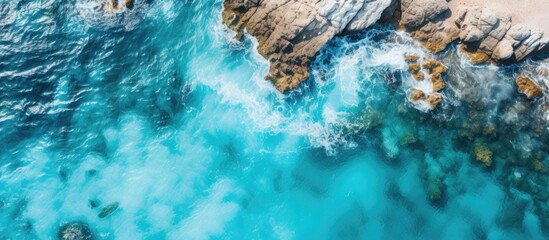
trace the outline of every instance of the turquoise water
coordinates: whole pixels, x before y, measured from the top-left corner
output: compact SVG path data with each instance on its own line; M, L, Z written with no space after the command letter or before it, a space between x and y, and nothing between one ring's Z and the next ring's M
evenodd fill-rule
M549 66L533 62L498 68L489 65L473 66L454 47L436 57L449 67L444 103L431 113L407 100L406 96L417 83L407 74L403 54L429 55L403 33L379 27L350 36L337 38L322 50L311 68L312 77L299 89L284 96L263 79L269 64L255 52L255 43L250 37L238 43L220 21L221 1L180 1L174 0L136 1L134 8L119 14L108 14L96 9L96 0L63 1L43 0L39 1L2 1L0 12L0 239L56 239L60 227L71 222L86 223L94 239L546 239L549 228L548 175L534 168L535 160L549 166L547 123L543 99L528 101L516 92L513 80L522 70L534 76ZM480 145L492 149L494 162L489 169L475 161L474 148Z

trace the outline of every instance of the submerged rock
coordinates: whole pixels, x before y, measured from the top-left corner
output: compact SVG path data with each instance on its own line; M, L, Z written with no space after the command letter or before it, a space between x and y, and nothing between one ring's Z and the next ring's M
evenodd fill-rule
M443 192L444 186L442 180L438 177L435 178L430 180L428 190L428 197L430 202L434 203L438 203L442 200L443 196Z
M101 209L100 213L98 215L99 218L104 218L109 216L118 209L119 205L119 203L117 202L115 202L108 205Z
M493 138L497 137L497 133L495 128L493 124L487 124L483 129L483 133L482 131L483 136L487 137L491 137Z
M98 200L92 199L88 200L88 201L90 208L94 209L95 208L99 207L101 204Z
M418 141L417 136L412 133L408 132L401 138L399 142L400 146L406 147L407 146L411 144L417 143Z
M549 170L545 165L544 163L539 160L535 160L533 166L535 171L542 173L548 173L549 171Z
M474 151L476 160L483 164L486 167L490 167L492 164L493 159L492 161L493 154L491 150L488 147L481 143L476 143L474 147Z
M91 231L89 227L86 223L80 222L71 222L65 224L60 227L57 234L57 238L60 240L90 240L94 239Z
M542 91L540 87L535 84L530 78L524 76L520 76L516 79L516 83L518 87L518 91L521 93L525 94L528 98L534 98L542 95Z
M366 109L362 111L360 119L361 125L360 123L361 127L365 130L369 130L374 129L380 126L383 122L385 118L385 113L377 111L374 110L370 108L366 108Z

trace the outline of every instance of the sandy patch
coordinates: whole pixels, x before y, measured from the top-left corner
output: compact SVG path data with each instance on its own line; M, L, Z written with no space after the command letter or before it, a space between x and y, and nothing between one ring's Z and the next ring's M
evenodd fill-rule
M549 24L546 22L549 21L549 0L495 0L491 1L487 0L451 0L449 3L451 9L453 13L456 13L459 6L469 6L467 7L478 6L484 8L490 9L499 14L503 14L511 17L512 19L513 25L518 24L526 25L540 29L545 33L545 37L549 37Z

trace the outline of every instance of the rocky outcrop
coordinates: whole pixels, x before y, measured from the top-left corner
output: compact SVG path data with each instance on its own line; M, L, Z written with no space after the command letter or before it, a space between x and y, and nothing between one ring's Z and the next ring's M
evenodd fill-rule
M239 38L245 31L258 40L258 52L270 61L270 68L266 78L272 82L281 93L298 87L300 83L309 77L308 69L311 61L322 47L336 35L364 29L374 24L381 18L385 20L391 17L414 38L420 41L429 50L434 53L444 50L452 42L459 40L463 43L461 50L468 55L474 63L487 62L502 63L519 61L532 54L548 48L549 39L544 36L543 31L521 24L514 24L511 17L499 14L486 7L473 7L460 4L474 0L377 0L361 0L347 1L325 0L224 0L223 21L228 27L236 31ZM417 65L410 65L410 70L418 81L426 78ZM436 75L429 80L440 83L440 78ZM120 0L113 0L116 4Z
M516 61L520 61L533 52L539 51L545 47L549 41L548 39L544 39L542 32L533 28L522 25L513 25L510 17L506 16L498 16L490 10L475 7L471 8L460 8L457 14L456 24L460 27L460 40L468 45L473 47L483 52L496 62L500 62L508 60Z
M411 100L414 101L418 101L425 100L426 97L424 92L420 89L414 89L411 94L410 97Z
M270 80L281 93L298 87L299 83L308 78L309 74L308 69L311 61L321 48L336 35L346 32L361 30L370 26L379 20L384 10L392 4L394 0L366 0L344 1L308 0L299 1L291 0L226 0L224 3L223 20L226 25L241 34L245 30L259 41L258 52L270 61L270 69L266 79Z
M425 75L427 75L430 83L431 89L425 89L426 93L422 90L417 88L412 91L409 97L412 102L423 102L427 104L431 110L435 109L442 101L442 96L439 92L445 88L445 83L443 77L447 70L447 67L442 64L442 63L435 60L426 58L421 59L414 55L404 55L405 61L409 63L409 71L412 75L415 80L419 82L425 80ZM427 92L430 93L427 97Z
M489 8L458 6L453 10L445 0L402 0L400 25L410 32L412 37L421 41L426 48L432 52L437 52L445 49L447 45L456 40L460 40L464 45L461 49L465 53L470 56L474 64L489 61L497 63L521 61L530 54L543 50L549 44L549 39L544 37L543 32L533 27L513 23L510 16L498 15Z
M518 87L519 92L524 94L529 98L533 98L538 97L542 95L542 89L535 83L529 78L524 76L520 76L516 79L516 83Z
M419 63L417 62L413 62L409 63L409 68L408 70L412 75L416 81L420 81L424 80L425 76L423 72L421 71L421 67Z
M448 4L445 0L401 0L401 6L402 12L401 16L400 23L407 28L415 28L424 26L427 23L431 21L436 19L439 15L445 12L449 9Z
M433 93L428 97L426 101L429 106L430 106L431 110L435 109L442 101L442 95L438 93Z
M446 46L458 38L459 34L459 30L456 25L444 20L445 18L445 14L449 13L449 8L448 3L444 0L401 0L401 15L399 24L410 33L412 37L420 41L430 52L438 52L446 48Z

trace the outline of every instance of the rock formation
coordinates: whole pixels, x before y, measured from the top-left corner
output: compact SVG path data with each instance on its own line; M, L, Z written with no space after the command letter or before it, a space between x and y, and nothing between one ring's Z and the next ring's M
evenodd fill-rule
M478 63L489 61L500 63L519 61L533 53L548 49L549 38L544 37L543 32L535 27L513 23L512 18L495 12L488 8L460 5L473 0L408 0L360 0L350 1L328 0L224 0L223 22L238 33L239 38L245 31L258 40L258 52L270 61L270 68L266 78L272 82L281 93L296 88L303 81L309 77L308 69L311 61L322 47L336 35L364 29L376 23L380 18L397 20L399 26L409 32L412 37L420 41L429 50L434 53L443 50L454 41L459 40L464 44L460 49L469 56L473 62ZM425 77L416 64L410 66L415 78L420 81ZM440 82L436 75L431 81Z
M409 71L412 75L415 80L419 82L425 79L425 71L428 77L428 81L431 83L431 89L427 91L432 93L428 96L423 90L419 89L414 89L410 95L410 100L413 102L419 102L423 101L428 104L431 110L436 108L442 101L442 96L439 92L445 88L445 84L444 80L442 76L447 71L447 67L442 64L442 63L432 59L424 58L420 60L418 56L412 55L404 55L405 61L409 63Z
M361 30L370 26L379 20L384 10L392 4L394 0L367 0L345 1L311 0L296 1L292 0L226 0L224 3L223 22L232 29L240 33L245 30L259 41L258 52L270 61L270 69L266 79L272 81L280 93L295 88L309 76L308 69L311 61L321 48L336 35L346 32Z
M540 87L529 78L524 76L520 76L516 79L516 83L518 87L519 92L524 94L529 98L534 98L539 96L542 95L542 91Z
M425 100L426 97L424 92L422 90L418 89L414 89L411 94L410 97L411 100L414 101L418 101Z
M428 97L426 101L429 106L430 106L432 110L436 108L442 101L442 95L439 93L433 93Z
M101 209L101 210L98 215L99 218L104 218L109 216L115 212L119 207L119 203L118 202L114 202Z
M549 39L545 38L542 31L534 27L513 23L511 16L499 15L487 8L462 6L456 5L452 10L449 3L444 0L401 0L401 12L400 25L411 33L412 37L422 42L427 49L435 53L444 49L449 44L455 40L460 40L464 45L461 49L470 56L474 64L490 60L496 63L520 61L530 54L541 51L548 46ZM457 0L452 2L461 2Z
M492 164L492 160L493 154L491 150L485 145L481 143L477 142L476 144L475 142L474 151L476 160L482 164L486 167L490 167Z
M425 76L423 72L421 71L421 67L419 63L417 62L411 62L413 63L409 63L409 71L412 75L416 81L420 81L424 80Z

